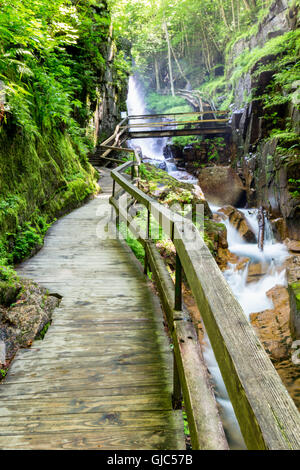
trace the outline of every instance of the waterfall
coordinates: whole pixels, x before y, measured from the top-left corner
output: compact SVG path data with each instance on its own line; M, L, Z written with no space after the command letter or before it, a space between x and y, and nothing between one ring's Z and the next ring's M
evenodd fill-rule
M127 100L127 105L128 115L144 115L149 114L145 104L145 95L142 87L135 76L130 76L129 81L128 93ZM143 139L136 139L133 141L129 141L129 145L133 148L140 148L142 152L143 157L151 159L155 162L160 162L164 161L163 149L166 144L167 140L166 138L158 138L154 139L150 138ZM130 123L133 124L140 123L142 120L131 120ZM148 120L148 121L150 125L150 120Z
M141 150L144 159L150 159L152 164L165 170L172 176L179 181L187 182L193 184L197 184L198 180L187 172L178 169L174 159L164 159L163 150L169 139L167 138L142 138L141 139L137 139L128 142L131 148L137 148ZM127 104L128 115L144 115L149 114L145 102L145 94L143 89L136 76L130 76L128 89ZM130 124L137 124L142 122L138 120L131 119ZM143 122L149 123L148 129L151 129L151 119L145 120Z

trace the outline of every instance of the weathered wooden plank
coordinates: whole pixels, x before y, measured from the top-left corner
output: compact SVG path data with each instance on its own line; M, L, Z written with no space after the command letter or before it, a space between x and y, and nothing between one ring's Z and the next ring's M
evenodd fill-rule
M200 116L206 114L213 114L211 113L218 115L218 114L225 115L229 113L231 111L226 110L222 110L216 111L212 110L209 110L205 111L200 111L196 112L194 111L190 112L176 113L166 113L156 114L136 115L129 115L128 118L129 122L132 118L132 120L140 119L145 120L150 118L165 117L179 116L186 115L195 115ZM147 123L150 124L152 123Z
M18 399L7 399L0 408L0 417L11 416L15 417L22 416L38 416L54 414L54 415L63 414L88 413L100 413L128 411L132 410L139 411L149 411L172 410L172 406L170 394L151 394L139 396L135 395L130 396L126 395L106 396L87 396L83 393L74 394L74 396L64 397L39 397L38 401L27 395L22 400Z
M223 119L210 119L196 120L174 121L168 121L139 123L134 123L126 127L131 129L134 128L149 128L150 132L152 127L161 127L163 128L173 126L179 126L187 124L191 124L195 125L200 124L202 125L206 123L214 123L217 128L218 124L223 124L228 122L230 120L227 118Z
M99 361L90 366L80 367L79 363L77 368L70 364L60 364L49 368L47 364L40 364L39 369L32 369L29 367L20 368L18 369L12 368L6 378L4 383L15 383L28 382L32 383L37 382L44 382L50 380L56 380L57 383L62 380L75 380L80 377L80 380L102 381L108 384L112 384L119 380L125 380L130 381L135 378L137 382L152 378L158 380L161 378L164 379L169 370L169 364L162 364L161 357L160 360L149 364L121 364L113 360L111 364L101 365L101 372L99 372Z
M0 397L5 397L9 390L9 396L31 393L40 393L44 392L51 393L63 391L83 389L81 387L92 390L97 388L100 390L103 388L121 388L120 382L126 387L133 386L133 385L146 387L149 385L156 385L160 384L164 391L164 386L169 379L165 374L158 375L154 373L143 374L141 373L135 375L131 373L125 374L113 373L106 375L104 370L104 373L99 372L81 377L81 374L77 374L77 377L65 378L65 379L61 376L49 384L49 379L40 377L40 380L33 381L31 377L27 382L26 379L19 379L15 381L13 377L5 382L5 386L0 388ZM5 388L5 393L1 390ZM11 386L10 389L6 387Z
M105 345L97 347L92 346L76 346L72 349L68 348L62 348L57 351L55 348L48 347L40 348L38 347L38 343L33 343L37 345L29 350L23 350L18 352L17 359L24 361L39 361L47 360L51 361L56 359L58 361L65 359L75 360L77 357L79 362L81 358L100 358L103 360L103 364L112 357L129 362L131 359L145 357L149 355L149 362L155 353L156 357L161 355L170 356L170 346L165 344L159 347L159 352L155 349L153 353L149 353L148 344L145 348L138 344L133 344L129 351L129 349L125 343L116 349L114 344ZM135 359L138 361L143 359Z
M155 246L151 241L147 241L145 246L147 253L148 259L157 287L159 291L160 297L164 310L166 314L170 331L172 331L173 323L175 316L174 304L175 294L174 284Z
M22 387L17 388L12 384L6 384L7 392L6 390L7 395L1 393L1 386L0 389L0 398L6 397L8 401L14 400L19 401L21 407L24 400L35 400L37 405L39 400L54 400L62 398L71 399L75 399L87 397L112 397L113 402L115 396L121 397L120 402L122 403L124 396L136 396L138 397L148 395L152 397L155 402L158 396L162 396L167 394L171 397L172 392L170 383L164 384L163 388L160 383L154 383L150 384L146 387L142 384L124 384L122 387L118 386L113 386L105 388L100 387L96 384L87 383L86 381L79 382L70 388L70 383L67 383L65 388L59 387L49 390L43 388L39 391L35 388L22 385Z
M133 139L148 138L155 138L168 137L179 136L202 135L219 135L230 134L233 130L228 126L218 127L205 127L189 129L157 130L133 131L128 131L128 137L131 141Z
M174 308L175 288L170 276L156 248L153 243L147 242L146 246L150 264L163 305L168 318L169 327L172 334L175 355L177 367L180 377L180 381L183 391L183 396L188 419L191 436L192 448L195 450L215 450L228 449L228 446L219 414L216 402L208 377L208 373L204 363L200 346L193 324L180 312L176 312Z
M121 411L97 413L79 413L50 415L34 416L19 416L15 422L11 420L10 416L5 416L1 417L0 436L10 436L22 434L32 434L70 432L89 432L93 431L101 435L107 434L114 429L135 429L138 433L139 429L148 428L161 428L166 425L170 428L176 428L179 420L183 418L178 414L175 414L173 410L168 411L160 410L152 410L150 411Z
M228 445L220 417L218 411L216 402L212 388L209 382L208 373L204 363L198 339L194 328L191 322L187 322L183 320L174 321L174 330L172 334L175 356L184 398L185 407L188 418L192 446L193 450L228 450Z
M47 434L38 434L11 436L0 436L0 449L11 449L58 450L82 449L87 450L138 450L147 450L151 449L156 450L163 450L167 449L176 450L182 450L185 446L184 437L177 432L174 428L168 429L164 426L160 428L144 429L133 430L129 429L124 430L118 429L111 429L109 435L104 433L96 432L67 432Z
M182 417L171 409L171 378L172 356L163 328L161 312L145 280L131 255L119 240L98 240L96 236L97 225L107 223L104 214L109 211L108 195L104 194L53 225L42 249L34 258L21 265L20 273L38 280L52 292L56 292L63 296L60 307L55 310L51 325L43 341L35 341L31 349L19 351L7 376L0 386L1 448L100 448L134 448L136 444L140 448L184 448L184 441ZM140 436L148 436L150 441L144 442ZM112 185L104 183L104 187Z

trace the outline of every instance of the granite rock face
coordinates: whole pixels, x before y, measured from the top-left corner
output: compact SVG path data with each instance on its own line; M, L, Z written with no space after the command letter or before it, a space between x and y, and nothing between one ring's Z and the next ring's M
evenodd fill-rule
M10 305L6 301L6 305L0 304L0 367L7 366L19 348L26 348L30 347L35 338L38 336L45 326L51 319L52 313L59 303L59 296L48 294L45 289L32 282L24 279L17 287L17 294L10 298Z
M239 176L233 168L229 166L213 166L201 169L198 177L199 179L199 184L202 189L207 200L216 205L229 205L241 206L245 200L245 189L242 181Z

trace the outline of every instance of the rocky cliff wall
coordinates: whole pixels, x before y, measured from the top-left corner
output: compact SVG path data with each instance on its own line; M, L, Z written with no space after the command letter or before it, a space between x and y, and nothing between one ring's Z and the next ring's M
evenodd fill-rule
M234 164L240 173L246 187L248 204L262 206L276 219L282 219L274 225L281 227L277 236L300 239L300 194L298 190L300 185L299 137L300 117L299 105L300 81L297 77L297 42L299 38L298 20L299 12L295 4L282 0L277 0L271 5L270 12L259 25L257 33L251 37L241 39L234 44L228 56L227 73L228 78L238 76L235 82L231 80L233 97L232 116L233 139L236 147L236 156Z

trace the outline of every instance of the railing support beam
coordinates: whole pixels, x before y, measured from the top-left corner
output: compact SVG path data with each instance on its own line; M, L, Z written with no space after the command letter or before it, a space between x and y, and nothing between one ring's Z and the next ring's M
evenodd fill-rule
M176 361L176 359L174 351L173 352L173 386L172 405L174 410L177 410L182 408L182 390L180 381L180 377Z
M175 310L180 311L182 310L182 267L180 259L177 253L176 254L176 260L175 281L175 304L174 306Z

